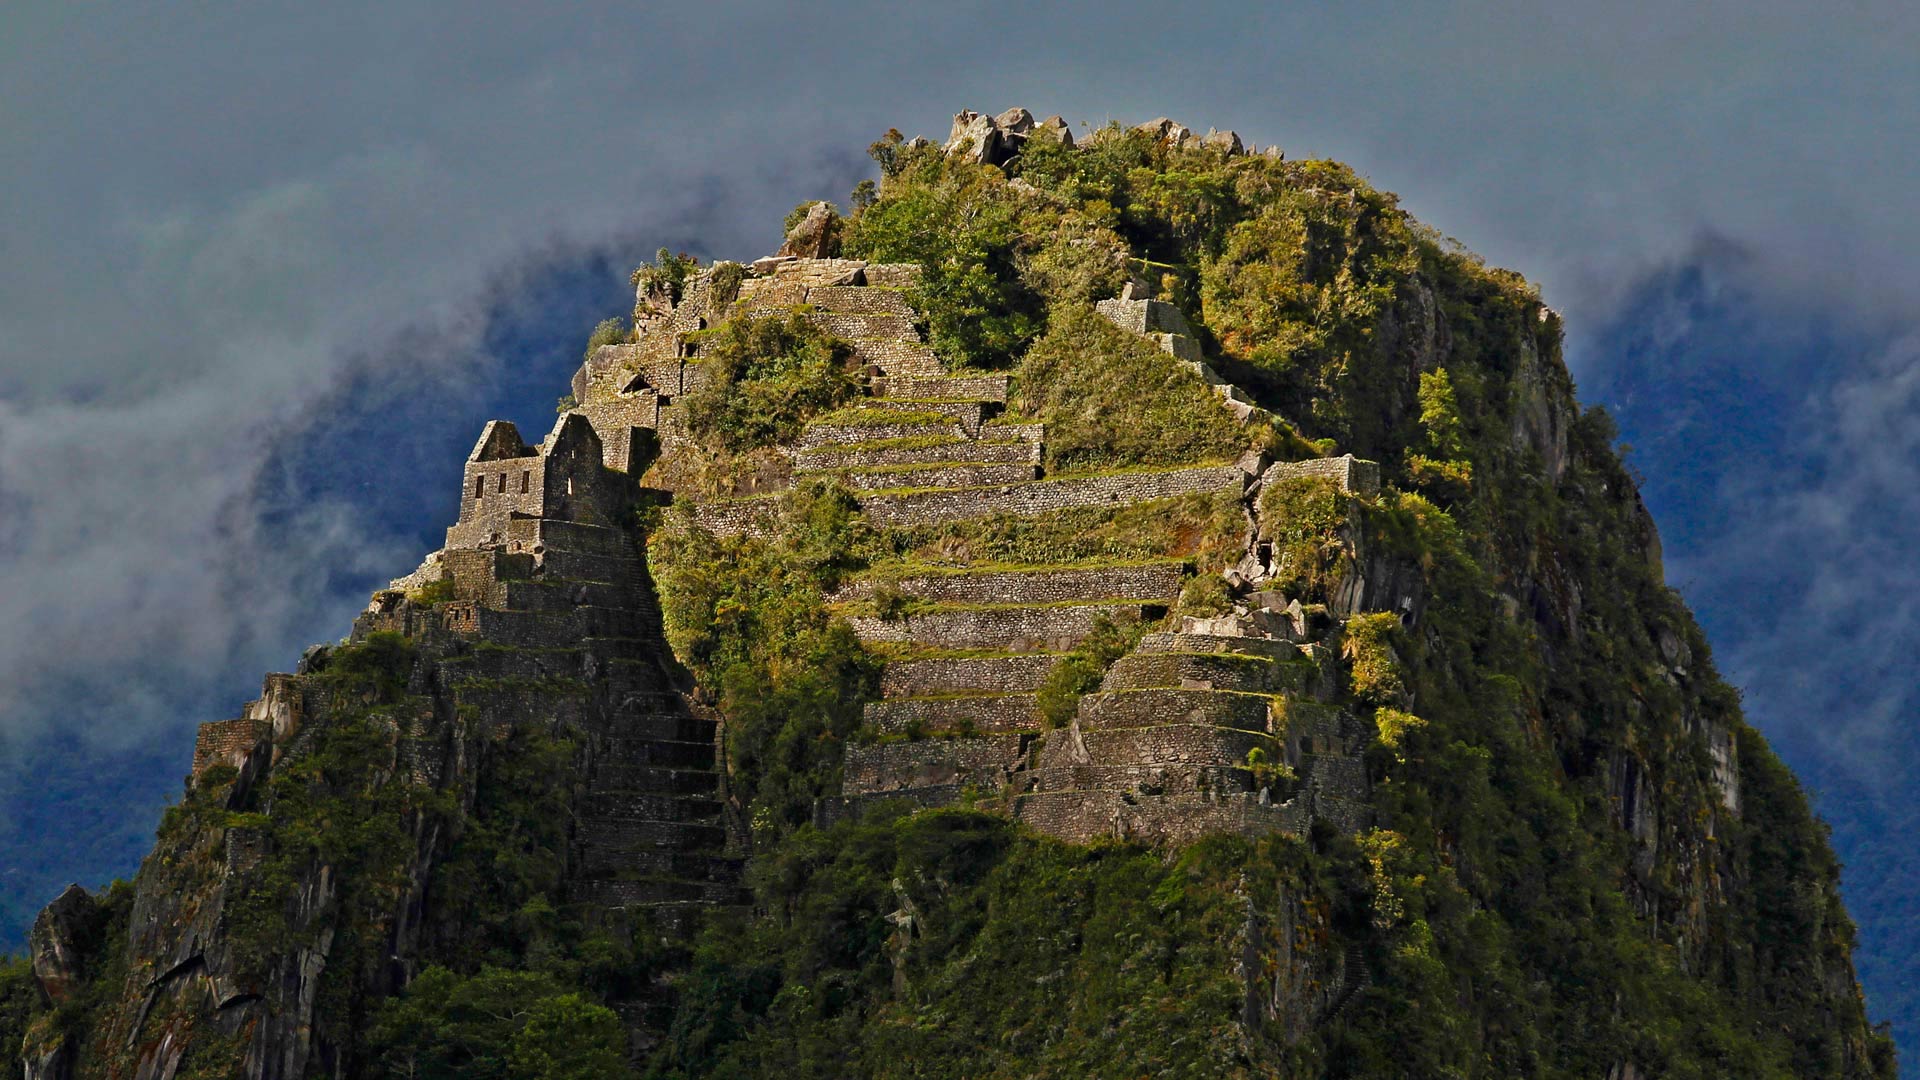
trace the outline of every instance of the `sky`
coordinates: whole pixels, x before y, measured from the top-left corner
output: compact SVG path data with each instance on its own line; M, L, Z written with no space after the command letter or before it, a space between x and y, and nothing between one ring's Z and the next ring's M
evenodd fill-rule
M1568 356L1584 400L1614 410L1664 535L1669 578L1696 609L1751 715L1812 788L1843 856L1871 1012L1920 1037L1920 929L1906 902L1920 859L1895 840L1920 814L1903 781L1920 759L1914 665L1920 627L1920 130L1920 10L1910 3L1164 5L572 4L543 13L521 4L9 5L0 49L0 949L61 883L130 873L187 766L194 723L228 717L308 643L339 638L371 588L413 567L454 512L460 460L484 420L499 414L544 431L592 323L627 309L626 271L660 246L737 259L771 251L785 210L808 198L840 199L871 170L863 147L889 127L939 138L959 108L1060 113L1077 127L1166 116L1304 156L1345 160L1431 225L1538 282L1568 324Z

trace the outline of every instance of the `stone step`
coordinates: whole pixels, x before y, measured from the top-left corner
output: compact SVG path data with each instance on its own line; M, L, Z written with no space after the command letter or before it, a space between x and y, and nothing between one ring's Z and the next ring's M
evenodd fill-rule
M1010 484L1037 479L1040 466L1031 463L990 464L947 463L916 466L893 466L874 469L845 471L840 473L848 486L856 490L888 490L942 488L962 488Z
M726 842L725 825L706 822L635 819L625 817L593 816L581 819L579 828L589 844L603 850L694 852L718 852Z
M915 574L893 579L870 577L851 583L832 598L837 601L862 599L885 587L908 596L934 601L968 603L1047 603L1072 600L1124 600L1172 602L1178 598L1188 573L1185 562L1161 562L1108 567L1054 567L1038 566L994 571Z
M1038 688L1061 657L1053 653L1031 653L994 656L917 658L888 662L881 677L881 693L888 698L922 696L968 691L1011 693L1030 692Z
M1040 750L1035 766L1043 768L1088 764L1099 765L1204 765L1237 766L1245 764L1249 751L1258 748L1275 764L1283 762L1283 747L1272 737L1256 731L1194 724L1171 723L1155 726L1108 730L1082 728L1050 737Z
M876 396L940 400L966 400L1001 403L1008 399L1009 376L1001 375L955 375L932 377L905 375L882 380L873 387Z
M612 737L601 750L602 767L653 767L710 769L714 767L715 748L711 741L670 741L647 738Z
M629 844L605 842L594 836L583 836L576 851L577 870L580 877L591 879L620 878L665 878L698 881L730 882L739 880L745 860L712 852L643 848L636 849Z
M1042 450L1038 443L1021 440L1003 441L978 441L956 434L943 441L922 445L918 440L904 444L882 440L846 445L835 445L797 451L793 457L797 471L824 471L892 466L938 464L1020 464L1039 466Z
M991 409L998 409L988 402L911 399L902 396L860 398L857 404L866 409L907 414L940 414L950 417L970 434L977 432Z
M809 425L801 434L796 444L800 450L850 445L890 439L933 437L950 437L960 441L966 439L967 433L958 423L944 420L935 422L919 422L843 424L833 423Z
M577 891L580 899L597 907L607 908L646 907L675 903L693 903L707 905L736 905L750 903L751 894L739 885L731 883L666 879L635 880L613 879L583 881Z
M828 334L856 343L867 339L920 342L919 334L912 318L902 314L856 314L817 310L808 314L808 320Z
M1105 839L1146 840L1178 846L1192 843L1209 834L1257 835L1277 831L1303 836L1311 824L1311 815L1299 801L1263 805L1255 795L1142 797L1114 791L1059 791L1016 796L1012 805L1013 816L1034 828L1067 842L1090 843Z
M1136 690L1159 687L1174 687L1198 690L1229 690L1256 693L1275 693L1301 690L1318 672L1317 666L1298 658L1284 662L1263 656L1224 652L1191 653L1135 652L1122 657L1113 664L1102 683L1103 690Z
M710 770L684 769L663 766L614 764L602 761L596 765L592 778L592 788L597 791L635 791L671 795L711 796L719 791L719 773Z
M854 616L847 620L861 641L914 643L933 648L1065 652L1080 644L1101 617L1120 623L1139 621L1145 613L1141 604L1090 604L1024 605L926 608L890 621L873 616Z
M806 291L805 302L826 313L848 315L904 317L910 324L917 315L901 291L860 286L814 286Z
M893 698L867 703L864 708L864 722L881 735L904 734L918 736L937 733L983 733L1038 732L1042 725L1033 694L981 694L975 695L905 698Z
M915 792L932 787L976 785L988 791L1000 789L1009 774L1022 760L1029 735L1003 734L961 738L850 744L846 747L843 766L843 793L849 796Z
M1199 689L1155 688L1148 689L1099 691L1082 696L1075 721L1085 730L1109 730L1157 727L1170 724L1200 725L1263 733L1273 732L1272 698L1265 694Z
M582 817L590 820L601 818L703 823L713 824L722 812L723 805L715 792L706 792L699 795L679 796L636 791L613 790L596 783L583 799Z

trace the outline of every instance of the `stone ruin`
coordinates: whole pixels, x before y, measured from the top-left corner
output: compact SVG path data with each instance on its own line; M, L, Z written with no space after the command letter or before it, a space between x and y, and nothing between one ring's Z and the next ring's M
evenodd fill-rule
M504 420L487 424L464 466L458 516L442 549L373 600L353 636L391 629L447 652L445 678L459 704L492 724L572 722L593 735L574 861L580 896L603 905L674 910L740 902L737 824L728 822L717 718L669 657L633 516L649 467L688 442L678 400L705 383L697 333L731 317L796 311L850 345L869 412L900 414L898 423L812 424L780 454L783 465L752 498L695 498L696 519L720 533L772 528L769 494L806 475L838 477L879 528L1136 503L1190 493L1227 493L1249 507L1248 551L1227 579L1245 597L1234 614L1147 633L1060 730L1045 730L1034 694L1051 668L1101 620L1165 620L1192 571L1176 560L1138 566L954 570L894 583L921 606L905 620L850 617L855 633L889 653L880 699L867 706L867 739L846 748L844 795L819 808L828 820L882 800L995 807L1047 833L1082 842L1107 835L1178 842L1211 831L1301 831L1320 818L1350 830L1365 824L1365 780L1358 755L1370 734L1332 704L1333 660L1300 605L1258 590L1270 567L1251 521L1259 490L1282 477L1317 474L1363 495L1378 488L1378 467L1350 458L1276 464L1259 457L1084 478L1043 474L1044 425L1005 418L1006 374L950 370L926 343L909 296L919 267L825 257L826 204L804 216L778 254L720 273L717 265L692 277L677 299L658 286L637 288L635 341L597 348L573 377L574 406L537 445ZM304 671L273 677L240 719L202 726L193 768L261 769L321 703ZM1243 423L1267 416L1213 370L1179 308L1158 298L1146 264L1135 263L1123 292L1097 306L1110 321L1151 341L1204 379ZM1014 109L995 117L961 112L945 149L996 165L1035 137L1075 145L1066 122ZM1175 145L1247 152L1231 131L1198 136L1167 120L1142 127ZM586 693L554 696L552 680L576 680ZM859 601L874 583L854 582L837 601Z

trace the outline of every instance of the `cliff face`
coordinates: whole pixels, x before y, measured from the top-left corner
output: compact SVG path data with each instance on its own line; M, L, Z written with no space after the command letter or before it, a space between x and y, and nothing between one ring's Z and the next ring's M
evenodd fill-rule
M446 547L374 599L343 647L313 652L236 720L203 726L189 790L132 887L63 894L35 926L27 1076L580 1075L645 1066L660 1075L1892 1075L1891 1047L1865 1023L1832 854L1792 779L1748 726L1689 615L1661 579L1659 542L1601 413L1581 413L1560 354L1560 321L1521 280L1449 248L1338 164L1288 160L1165 121L1084 138L1019 111L960 115L945 147L891 135L873 146L883 184L856 191L854 216L803 205L778 256L705 268L667 255L637 272L633 330L588 351L568 411L537 447L498 422L475 445Z

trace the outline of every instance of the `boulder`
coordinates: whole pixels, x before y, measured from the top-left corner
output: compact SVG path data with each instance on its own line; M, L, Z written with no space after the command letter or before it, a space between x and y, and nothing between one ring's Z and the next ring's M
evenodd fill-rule
M776 254L808 259L821 259L830 257L837 242L836 215L830 202L821 201L812 205L803 219L793 228Z
M1161 117L1139 126L1135 129L1154 138L1168 142L1177 148L1185 148L1197 142L1197 137L1190 129L1165 117Z
M1060 143L1070 149L1075 147L1074 137L1069 127L1062 117L1055 115L1038 122L1029 134L1030 138L1047 140Z
M1220 131L1210 128L1206 136L1201 139L1201 145L1208 149L1222 151L1231 156L1243 154L1245 149L1237 133L1230 131Z
M1035 121L1031 113L1023 108L1016 107L1007 110L993 119L996 125L1003 134L1018 137L1026 137L1035 126Z
M29 933L28 952L34 973L48 999L57 1004L65 1000L82 980L86 941L99 908L91 893L73 883L38 915Z
M943 149L948 155L961 154L970 162L997 165L1011 155L995 118L965 110L955 116L948 140Z

